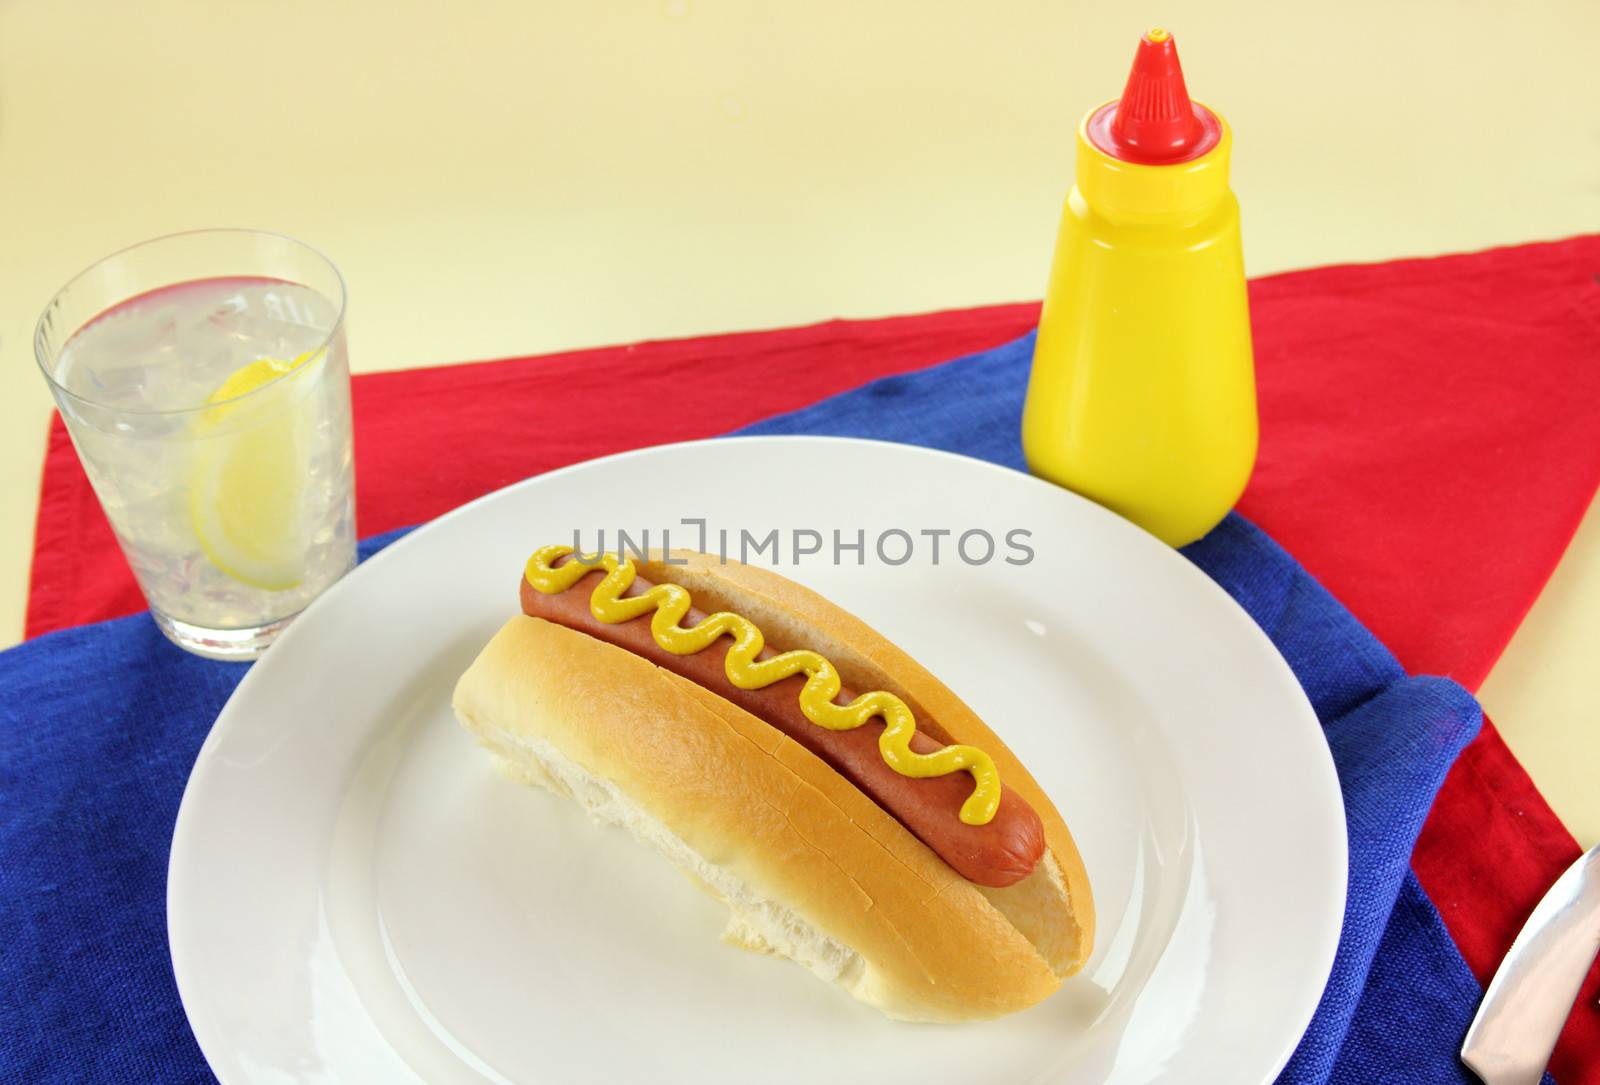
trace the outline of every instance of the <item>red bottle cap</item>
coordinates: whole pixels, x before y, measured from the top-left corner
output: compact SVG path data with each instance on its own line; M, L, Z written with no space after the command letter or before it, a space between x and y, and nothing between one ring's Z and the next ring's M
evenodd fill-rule
M1221 139L1220 125L1213 113L1189 99L1172 34L1156 27L1142 36L1122 97L1098 109L1090 118L1086 129L1095 147L1124 162L1149 165L1173 164L1194 160L1214 148Z

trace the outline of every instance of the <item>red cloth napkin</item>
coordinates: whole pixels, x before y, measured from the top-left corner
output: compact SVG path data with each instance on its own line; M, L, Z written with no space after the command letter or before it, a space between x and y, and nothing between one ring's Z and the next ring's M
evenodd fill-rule
M1413 672L1447 674L1473 689L1480 683L1555 566L1600 480L1600 236L1458 256L1313 270L1264 278L1250 284L1262 415L1261 459L1240 507L1318 576ZM364 534L425 520L493 488L556 466L632 447L713 435L873 379L998 344L1032 327L1037 305L1013 306L668 342L355 378L358 520ZM1486 980L1535 901L1579 851L1490 724L1451 774L1417 850L1414 865L1474 971ZM41 503L28 621L28 635L139 610L142 602L57 418L52 428ZM1588 983L1552 1067L1564 1084L1600 1081L1599 968Z

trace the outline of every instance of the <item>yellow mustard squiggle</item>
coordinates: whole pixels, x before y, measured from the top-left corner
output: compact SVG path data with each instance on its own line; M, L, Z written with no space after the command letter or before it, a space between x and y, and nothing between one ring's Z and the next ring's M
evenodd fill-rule
M913 778L937 777L964 770L972 774L975 787L960 809L960 820L969 825L985 825L994 818L1002 792L997 769L989 755L970 745L951 745L929 754L914 753L909 744L916 730L914 714L900 698L886 691L865 692L844 706L833 703L843 686L836 667L818 652L802 649L787 651L762 661L755 658L764 648L764 635L748 618L729 612L715 612L687 630L678 625L691 608L691 594L679 584L659 583L635 597L623 597L638 575L633 560L620 561L607 553L591 564L575 560L556 567L554 563L574 551L572 547L556 545L540 548L529 559L524 574L530 586L544 594L561 594L599 566L608 574L591 594L590 610L595 619L610 625L634 619L654 609L650 629L658 646L676 655L690 655L705 649L725 634L735 639L725 658L725 674L736 687L755 691L803 671L808 677L799 698L803 714L816 725L837 731L854 729L879 716L886 722L878 744L884 760L896 773Z

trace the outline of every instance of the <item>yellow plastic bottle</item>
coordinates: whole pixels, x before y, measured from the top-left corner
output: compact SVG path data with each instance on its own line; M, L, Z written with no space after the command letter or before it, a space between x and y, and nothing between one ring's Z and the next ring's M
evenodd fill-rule
M1064 210L1034 355L1022 426L1023 451L1032 473L1083 494L1123 515L1175 547L1196 540L1216 525L1239 499L1255 461L1258 437L1253 360L1237 201L1229 186L1230 129L1222 117L1188 98L1171 34L1156 28L1144 35L1123 97L1092 110L1078 127L1076 181Z

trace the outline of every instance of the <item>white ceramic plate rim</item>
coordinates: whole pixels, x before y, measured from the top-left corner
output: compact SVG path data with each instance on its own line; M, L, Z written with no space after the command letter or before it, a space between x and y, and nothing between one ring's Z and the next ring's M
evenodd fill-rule
M564 475L644 457L659 456L707 445L794 443L815 443L889 447L978 467L1037 485L1043 499L1077 502L1111 532L1120 532L1129 545L1160 549L1168 560L1185 569L1197 589L1220 604L1219 613L1229 613L1251 639L1299 687L1268 637L1224 590L1190 562L1118 516L1085 499L1002 466L941 450L855 438L798 435L715 438L635 449L571 465L525 479L479 497L415 529L363 563L311 605L283 635L282 640L307 636L328 602L383 574L387 560L426 539L434 527L474 514L474 510L521 488L534 487ZM1329 883L1318 913L1308 924L1315 937L1306 947L1306 980L1287 1016L1299 1024L1284 1033L1271 1069L1260 1080L1270 1082L1289 1060L1316 1008L1333 962L1344 917L1347 847L1342 799L1329 750L1310 704L1304 701L1300 721L1285 720L1283 727L1296 729L1306 741L1306 771L1315 783L1311 803L1323 816L1311 850L1321 850L1339 876ZM188 1012L199 979L190 972L188 955L178 950L186 920L186 903L171 887L181 882L194 833L193 783L206 769L241 702L274 671L258 663L244 676L218 716L197 757L177 817L169 860L167 905L169 946L180 996ZM226 1046L228 1037L195 1027L196 1041L214 1068Z

